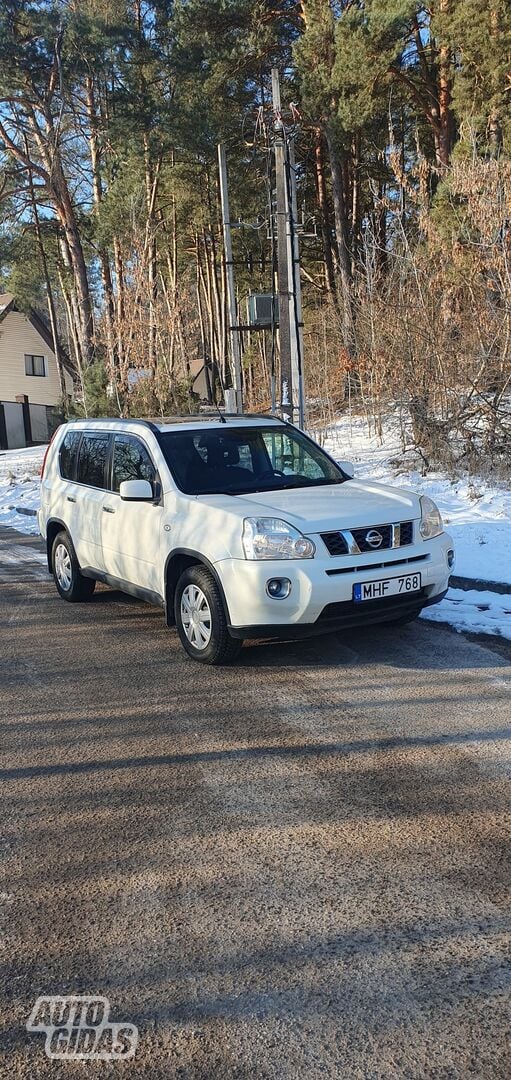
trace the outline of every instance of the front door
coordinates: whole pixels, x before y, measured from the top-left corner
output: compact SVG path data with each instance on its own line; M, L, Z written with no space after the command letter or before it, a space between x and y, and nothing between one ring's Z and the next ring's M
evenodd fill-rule
M160 485L159 478L149 450L139 437L129 434L115 434L112 453L111 484L104 501L102 516L102 538L103 558L106 572L117 579L131 583L142 589L161 594L159 563L163 510L163 506L157 502ZM152 484L155 495L155 503L123 501L119 496L120 482L133 479L146 479Z

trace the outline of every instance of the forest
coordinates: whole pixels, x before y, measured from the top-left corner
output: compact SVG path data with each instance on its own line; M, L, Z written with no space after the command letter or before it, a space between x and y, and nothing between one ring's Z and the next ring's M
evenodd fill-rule
M216 148L223 143L227 159L239 324L246 325L249 294L276 292L274 137L270 69L280 71L283 121L295 145L303 305L304 367L308 426L321 430L350 405L364 412L376 433L389 413L397 416L424 462L508 476L511 461L511 7L508 0L192 0L3 0L0 13L0 267L2 288L43 313L51 326L61 369L65 358L75 371L76 400L61 398L64 413L160 416L197 409L191 380L196 361L205 361L216 375L218 401L232 381L232 349ZM241 333L245 409L269 409L272 378L279 378L279 341L275 328Z

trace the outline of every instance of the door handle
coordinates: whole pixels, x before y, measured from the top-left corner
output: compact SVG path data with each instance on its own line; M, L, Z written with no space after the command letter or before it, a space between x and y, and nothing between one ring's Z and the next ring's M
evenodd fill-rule
M113 514L116 512L114 508L106 506L103 506L103 512Z
M67 497L67 501L71 503L76 503L76 499L73 497L68 495Z

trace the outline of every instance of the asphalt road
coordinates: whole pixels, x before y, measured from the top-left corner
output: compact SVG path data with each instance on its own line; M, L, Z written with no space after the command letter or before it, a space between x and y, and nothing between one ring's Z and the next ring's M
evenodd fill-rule
M33 543L3 529L0 533L1 729L4 946L1 973L3 1036L2 1077L121 1076L195 1080L337 1078L344 1080L507 1078L511 1075L510 824L511 671L506 656L433 624L337 635L294 645L250 645L235 668L205 669L187 659L158 611L101 588L89 605L67 605L57 597ZM135 1060L121 1064L59 1064L45 1059L42 1035L25 1032L25 1022L38 994L93 993L109 997L113 1019L138 1024L141 1037ZM14 542L25 558L12 559Z

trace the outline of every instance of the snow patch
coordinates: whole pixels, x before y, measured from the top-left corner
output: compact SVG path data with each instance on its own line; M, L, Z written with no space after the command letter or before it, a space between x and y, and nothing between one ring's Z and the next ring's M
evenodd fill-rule
M37 447L0 452L0 524L10 526L25 534L39 534L37 518L16 513L16 507L38 510L40 501L40 490L39 475L46 447Z
M365 418L358 416L345 416L330 428L324 446L336 458L354 461L356 477L407 488L430 497L438 504L447 530L455 540L456 560L455 573L466 577L511 584L511 490L503 485L492 485L483 479L468 477L454 480L440 472L432 471L425 475L408 464L409 455L401 452L398 426L390 422L385 426L383 442L376 436L370 436Z
M421 617L432 621L447 622L459 631L495 634L511 640L511 595L502 595L491 592L467 591L451 588L443 601L423 611Z
M503 485L490 484L483 478L468 477L453 479L438 471L424 474L409 465L409 455L402 452L397 423L390 421L385 424L383 441L370 433L364 417L347 414L329 430L324 441L325 448L334 458L354 461L357 477L400 487L410 488L433 499L439 506L446 528L454 539L456 554L455 574L469 578L511 584L511 490ZM448 623L458 630L499 635L511 641L511 596L491 592L465 591L451 588L442 602L423 611L421 618Z

